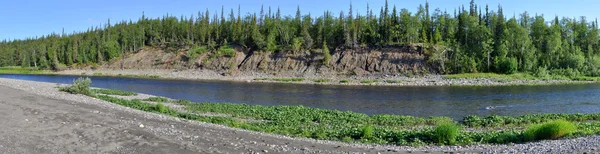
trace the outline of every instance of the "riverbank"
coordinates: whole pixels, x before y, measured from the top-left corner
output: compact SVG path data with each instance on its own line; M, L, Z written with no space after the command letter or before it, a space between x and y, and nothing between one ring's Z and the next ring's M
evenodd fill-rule
M117 70L109 69L87 70L68 70L57 72L51 74L66 75L103 76L118 76L123 77L146 78L178 79L195 80L213 80L243 82L269 82L303 84L340 85L358 85L381 86L500 86L523 85L539 85L562 84L570 84L593 83L598 80L574 80L566 78L552 79L540 79L529 76L525 77L515 77L515 75L490 75L485 73L479 74L453 75L437 75L417 76L413 77L385 75L377 76L339 76L313 75L309 74L302 76L285 76L261 73L238 73L235 75L227 75L222 73L209 70L185 70L179 71L175 70L155 69L146 69L142 70L134 69Z
M56 88L57 84L9 79L0 79L0 89L3 100L0 108L15 112L4 112L3 116L20 117L16 119L20 123L27 122L21 118L27 118L38 123L22 129L23 134L6 136L18 140L22 140L36 136L36 131L44 131L45 136L51 136L54 134L38 129L49 127L60 132L78 132L84 136L73 134L74 138L82 137L91 142L81 142L77 144L69 144L62 142L64 137L52 138L53 142L44 148L62 147L63 151L69 150L73 151L95 146L96 150L92 149L89 151L107 152L120 149L127 153L144 153L144 151L136 151L131 149L147 148L145 152L153 153L172 152L179 147L201 153L212 152L236 153L243 152L251 153L255 152L264 153L342 153L349 152L386 153L411 152L415 153L426 152L465 152L474 153L485 152L489 153L524 152L574 153L591 152L598 152L596 145L600 144L600 136L581 137L569 139L534 142L522 144L496 145L484 145L478 144L462 146L398 146L352 143L347 143L299 138L292 138L284 136L253 132L194 121L184 120L161 114L140 111L81 95L75 95L59 92ZM8 108L11 104L28 107L27 112L35 115L39 118L22 117L15 114L22 113L17 109ZM143 134L141 140L137 139L130 142L145 144L124 144L130 140L120 140L119 136L130 137L130 134ZM9 153L27 153L21 144L15 143L9 149ZM61 117L72 115L63 113L78 113L76 117L86 117L77 119L79 123ZM73 127L55 127L62 124L73 125L87 128L74 127L77 131L62 130ZM97 129L122 132L106 136L111 133L97 134L100 136L94 136L95 132L104 132ZM51 139L43 137L29 143L41 143L35 145L47 145L42 143ZM139 94L136 98L141 99L149 98L153 96ZM5 133L12 133L13 129L3 129ZM15 120L14 118L0 118L2 120ZM12 143L0 142L0 145L7 145ZM164 148L170 144L174 144L169 148ZM106 145L109 143L116 143L116 145ZM62 149L54 149L57 153Z

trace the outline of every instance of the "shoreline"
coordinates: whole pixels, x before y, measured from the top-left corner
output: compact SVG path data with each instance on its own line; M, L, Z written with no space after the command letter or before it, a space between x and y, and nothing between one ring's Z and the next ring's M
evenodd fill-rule
M418 77L394 76L387 75L371 76L336 76L316 75L294 76L281 76L262 73L240 73L236 75L222 75L222 73L209 70L188 70L178 71L162 69L126 69L122 70L106 69L90 70L74 69L55 72L51 72L46 74L59 75L90 76L100 76L119 77L165 79L183 80L218 81L258 83L276 83L299 84L326 85L361 86L403 86L407 87L420 86L524 86L547 85L576 84L597 83L597 81L556 80L533 80L513 79L475 78L447 78L443 75L429 75Z
M555 153L577 153L598 151L594 143L600 143L600 136L596 135L592 136L555 140L548 140L518 144L506 144L498 145L478 144L462 146L435 146L431 145L419 146L403 146L372 144L354 143L343 143L343 142L291 137L273 134L257 132L223 126L214 124L182 119L138 110L122 106L83 95L77 95L60 92L55 88L57 84L42 82L0 78L0 86L7 87L22 91L26 94L46 97L54 99L78 103L75 108L79 108L84 109L88 106L96 106L101 109L94 109L93 114L115 114L112 112L123 112L130 114L137 115L137 121L134 117L124 121L126 125L135 125L131 127L136 127L142 123L149 129L151 134L162 134L167 133L168 138L174 137L177 138L184 136L183 144L187 143L199 138L194 137L189 142L186 136L195 135L187 133L195 133L203 138L208 134L199 132L195 129L191 130L179 130L188 127L208 129L212 131L207 135L214 139L219 138L224 142L234 142L236 146L241 147L239 143L245 147L249 144L257 153L262 151L257 149L268 149L269 152L300 153L312 152L321 153L344 153L348 152L385 153L395 153L402 152L409 153L418 152L416 153L442 152L509 153L529 151L533 153L541 151ZM235 136L242 135L242 138L232 138L220 136L228 133L224 132L234 132ZM228 151L226 147L216 147L222 151ZM158 119L161 123L151 122ZM109 124L102 127L111 127ZM178 127L173 129L173 124Z

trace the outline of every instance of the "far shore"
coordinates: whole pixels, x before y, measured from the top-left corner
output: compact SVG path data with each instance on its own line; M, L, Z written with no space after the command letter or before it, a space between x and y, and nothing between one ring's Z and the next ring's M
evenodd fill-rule
M101 76L129 77L136 78L184 79L185 80L212 80L223 81L246 82L281 83L304 84L335 85L377 86L504 86L527 85L542 85L565 84L573 84L596 83L597 81L557 80L521 79L484 77L464 78L449 78L443 75L436 75L416 76L410 77L398 75L381 75L359 76L314 75L288 76L251 72L253 73L238 73L234 75L227 75L219 72L208 70L182 70L182 71L163 69L122 69L100 69L94 70L73 69L63 71L46 73L49 74L66 75Z

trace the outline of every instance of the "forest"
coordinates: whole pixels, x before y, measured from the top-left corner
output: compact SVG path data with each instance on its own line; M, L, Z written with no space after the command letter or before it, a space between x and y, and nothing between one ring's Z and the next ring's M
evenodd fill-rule
M545 19L543 15L525 12L508 16L504 14L502 6L498 5L496 10L492 10L488 5L483 6L471 1L469 7L461 6L451 12L439 9L431 10L428 3L419 6L416 13L387 2L379 8L366 5L367 14L359 14L350 2L349 10L337 12L325 11L321 14L303 14L299 6L295 15L282 15L279 8L262 7L259 13L247 13L242 16L239 5L237 10L221 8L220 12L202 11L189 16L179 16L168 15L158 18L147 18L144 14L136 21L129 20L111 23L110 18L105 25L89 27L86 31L67 33L56 33L19 40L5 40L0 43L0 66L18 66L45 69L54 69L77 66L96 65L108 62L128 53L134 53L145 47L157 47L181 49L186 48L191 49L184 54L190 57L202 52L208 52L217 55L228 55L220 53L222 48L238 47L258 52L317 51L327 56L337 48L375 48L388 45L407 44L417 44L427 47L427 60L442 74L486 72L509 74L520 72L541 76L550 75L575 76L600 76L600 40L597 20L588 20L584 16L576 18L556 16L552 19Z

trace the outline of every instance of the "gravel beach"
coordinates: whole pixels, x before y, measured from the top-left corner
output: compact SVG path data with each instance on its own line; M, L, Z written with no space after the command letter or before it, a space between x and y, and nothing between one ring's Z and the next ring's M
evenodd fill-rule
M211 124L186 120L135 110L82 95L74 95L57 91L57 84L0 78L0 145L0 153L179 153L446 153L450 152L455 153L600 153L600 136L592 136L579 138L536 142L524 144L496 145L442 146L424 146L418 147L385 145L351 144L337 142L298 138L254 132Z
M224 75L220 72L209 70L178 70L156 69L99 69L95 70L85 69L74 69L57 72L51 74L66 75L80 75L121 76L136 76L140 77L149 76L157 76L166 79L206 80L234 81L239 82L278 82L270 80L255 80L259 79L294 78L302 78L302 81L289 82L289 83L300 84L342 85L358 85L381 86L493 86L516 85L542 85L555 84L578 83L592 83L589 81L558 80L498 80L485 78L477 79L451 79L445 78L441 75L433 75L409 77L404 76L392 75L350 76L330 76L319 74L306 74L302 76L294 76L276 75L264 73L250 72L241 72L235 75ZM363 83L362 80L373 80L378 82L369 82ZM316 80L326 80L329 82L313 82ZM347 80L348 82L341 83L340 80ZM391 81L391 83L385 81Z

